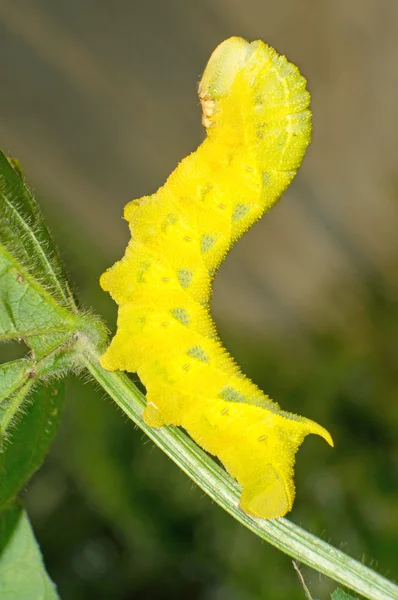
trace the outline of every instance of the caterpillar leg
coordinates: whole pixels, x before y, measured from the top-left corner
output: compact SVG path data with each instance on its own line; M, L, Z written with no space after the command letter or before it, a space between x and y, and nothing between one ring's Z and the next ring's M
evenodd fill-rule
M147 398L148 402L143 412L143 418L146 424L152 427L157 428L162 427L166 423L164 418L160 410L156 406L156 405Z
M156 389L152 391L151 386L147 387L147 395L146 393L147 405L143 412L143 418L146 424L152 427L158 428L164 425L181 425L177 415L181 414L183 397L177 392L173 392L173 389L166 385L159 385Z
M271 463L264 465L264 474L262 478L254 484L252 482L247 486L243 488L239 505L242 510L253 516L271 518L276 518L285 515L292 507L295 491L293 482L288 487Z

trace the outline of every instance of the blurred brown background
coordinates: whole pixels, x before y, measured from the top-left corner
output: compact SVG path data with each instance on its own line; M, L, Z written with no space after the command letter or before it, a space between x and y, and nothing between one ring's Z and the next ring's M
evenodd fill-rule
M120 218L127 199L154 192L184 155L196 148L202 137L196 84L211 52L220 41L232 35L264 40L298 64L310 83L314 116L314 139L298 178L281 203L236 247L216 281L215 317L269 332L334 318L345 324L348 312L362 300L341 289L343 281L359 281L369 273L380 275L396 290L396 280L389 266L398 249L398 214L396 170L398 155L398 129L395 125L398 102L398 3L394 0L358 0L330 2L326 0L240 1L98 1L1 1L0 6L1 46L0 132L3 148L21 159L36 190L76 225L76 234L83 232L111 261L121 255L127 238L127 228Z
M121 209L129 199L154 192L182 158L196 147L203 137L196 86L208 58L215 46L230 35L266 41L298 65L308 80L314 116L314 137L300 172L280 203L236 245L216 279L213 309L224 340L252 376L286 408L317 419L331 431L338 443L333 455L318 442L306 442L298 472L303 490L295 520L319 534L325 531L357 557L372 555L387 576L397 563L397 468L398 252L398 3L394 0L199 0L129 0L0 0L0 137L2 150L20 158L84 301L106 316L113 327L116 308L97 286L98 274L122 255L128 236ZM135 442L127 441L134 433L110 404L102 403L91 389L72 383L65 421L53 454L31 486L27 500L51 572L65 598L200 598L206 599L303 598L288 559L253 539L207 501L158 453L150 454L136 431ZM332 585L313 576L314 593L326 598ZM126 477L136 483L144 489L141 500L136 487L125 492ZM171 479L180 491L167 507ZM160 509L158 494L166 496ZM210 533L209 518L217 522Z

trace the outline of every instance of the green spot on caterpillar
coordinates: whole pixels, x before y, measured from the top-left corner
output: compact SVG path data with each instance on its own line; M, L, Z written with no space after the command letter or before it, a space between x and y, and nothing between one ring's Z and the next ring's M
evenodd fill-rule
M262 181L263 185L269 185L271 181L271 177L269 173L267 172L263 172L262 175Z
M241 203L236 205L234 211L232 215L232 221L238 221L242 219L248 212L250 208L248 205L242 204Z
M256 136L258 140L263 140L265 135L264 125L260 125L256 131Z
M188 355L202 362L208 362L209 358L204 349L199 346L193 346L187 351L187 355Z
M244 376L218 340L209 311L212 278L232 245L281 195L295 175L311 138L311 115L305 81L296 67L261 41L249 43L241 38L230 38L217 47L208 63L199 86L199 96L202 107L202 121L207 130L207 137L197 150L181 161L166 183L153 195L128 204L124 213L134 234L124 257L101 278L101 283L119 303L118 331L100 362L105 369L137 371L147 390L148 404L143 416L149 426L180 425L208 452L218 458L243 489L239 506L249 514L264 518L281 517L292 508L295 492L293 477L295 455L306 434L318 434L333 446L332 438L325 429L307 418L285 412ZM176 322L164 320L167 314L185 327L166 327ZM145 285L132 287L134 281Z
M232 387L226 387L220 392L219 397L225 400L232 402L247 402L247 397L245 396L240 392L234 388Z
M202 236L201 241L201 245L200 243L202 253L205 253L210 250L213 246L216 240L216 237L211 235L206 234Z
M179 282L184 289L188 288L190 286L193 275L193 272L187 269L179 269L177 274Z
M145 281L144 277L146 272L147 272L150 267L150 264L146 262L144 262L139 265L137 269L137 282L140 283L141 283Z
M171 311L172 316L182 324L186 326L188 326L190 322L189 314L185 308L180 307L178 308L173 308Z
M169 226L174 224L178 221L178 217L172 213L169 213L163 221L161 227L161 231L164 232L166 231Z

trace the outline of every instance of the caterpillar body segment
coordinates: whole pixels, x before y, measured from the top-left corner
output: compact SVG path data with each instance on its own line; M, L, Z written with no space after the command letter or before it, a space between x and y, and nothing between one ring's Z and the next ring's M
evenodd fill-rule
M250 44L241 38L232 38L222 43L212 55L198 88L207 136L199 148L180 163L164 185L153 195L132 201L126 206L125 215L131 229L131 238L124 257L100 277L103 289L109 291L119 306L117 333L101 360L104 369L137 372L147 390L147 406L144 412L144 420L155 428L169 423L182 426L201 447L218 457L242 487L241 508L252 515L265 518L279 517L291 509L294 497L293 469L296 451L306 435L316 433L332 445L330 434L311 420L285 412L244 375L219 341L209 311L212 278L231 246L278 199L295 175L311 137L311 117L306 83L297 68L261 41Z

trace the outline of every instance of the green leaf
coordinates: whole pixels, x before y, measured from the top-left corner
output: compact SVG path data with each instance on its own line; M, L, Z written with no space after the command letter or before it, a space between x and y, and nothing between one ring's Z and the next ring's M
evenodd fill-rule
M355 597L339 588L337 588L331 595L331 600L359 600Z
M33 360L23 359L17 360L0 365L0 410L1 410L3 401L20 388L23 383L28 378L34 363Z
M61 367L53 359L53 355L59 351L65 355L65 350L72 352L72 347L77 338L77 332L94 339L104 339L104 329L99 320L93 317L79 314L57 251L42 217L38 206L21 178L19 163L13 159L12 164L0 151L0 342L12 339L23 339L32 350L32 357L38 360L51 355L54 369L48 365L43 371L48 375ZM62 368L65 369L67 361L62 360Z
M54 302L53 298L25 269L21 264L17 263L13 256L0 243L0 341L18 338L29 338L38 335L51 335L55 332L64 331L70 331L76 328L76 316Z
M104 338L103 327L94 316L79 315L57 251L42 217L38 206L23 181L19 164L12 160L13 167L7 158L0 151L0 341L22 338L32 351L26 359L0 366L0 508L15 497L21 487L42 462L57 429L62 401L62 385L58 383L50 384L57 377L64 376L69 369L79 369L79 353L89 338L99 344ZM42 381L48 382L48 387L43 386Z
M10 395L7 399L2 402L0 409L0 430L2 441L2 446L4 446L4 441L9 430L15 421L18 414L22 410L22 406L33 384L33 381L27 381L23 386L14 393Z
M18 164L18 172L13 168L4 154L0 152L0 242L16 260L34 278L41 283L60 305L75 311L76 307L64 269L58 255L58 251L45 224L37 204L20 176L21 171Z
M21 359L0 365L0 440L4 440L10 426L11 426L16 415L21 408L22 404L33 384L33 379L31 376L34 366L34 360Z
M0 599L5 600L55 600L59 598L55 586L46 573L41 554L28 519L25 512L17 505L13 505L0 513Z
M20 489L33 473L42 463L51 443L55 436L58 427L64 396L64 383L60 381L55 381L49 384L40 383L28 399L26 399L27 383L16 392L24 396L19 399L23 409L19 411L18 415L14 415L14 420L0 456L0 508L6 504L15 497Z
M67 279L57 251L42 217L38 206L20 176L20 166L16 171L7 159L0 151L0 341L23 338L33 351L33 358L40 359L60 348L69 341L81 323Z

